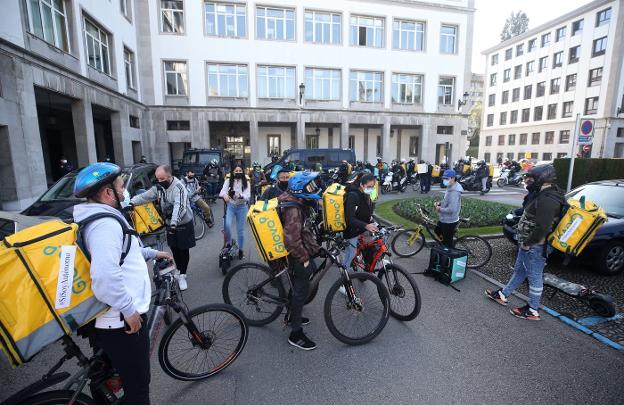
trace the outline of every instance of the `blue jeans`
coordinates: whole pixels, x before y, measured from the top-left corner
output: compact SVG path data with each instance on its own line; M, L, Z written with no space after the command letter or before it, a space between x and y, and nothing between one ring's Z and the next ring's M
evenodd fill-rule
M355 238L346 239L347 245L344 252L342 263L347 269L351 269L351 263L356 254L358 243L358 236L354 237Z
M512 277L502 291L504 297L509 297L514 290L528 278L529 290L529 305L533 310L538 310L540 306L540 300L543 289L543 271L546 259L544 256L545 245L534 245L529 248L529 250L519 249Z
M225 239L231 246L233 221L236 220L237 236L237 241L239 249L243 250L244 248L245 220L247 212L247 204L238 204L228 203L227 207L225 223Z

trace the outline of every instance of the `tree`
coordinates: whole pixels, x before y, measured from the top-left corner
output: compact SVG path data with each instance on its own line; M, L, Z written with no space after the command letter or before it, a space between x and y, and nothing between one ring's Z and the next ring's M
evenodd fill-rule
M481 102L476 102L470 111L469 122L469 127L471 130L468 140L469 142L465 155L468 156L474 157L478 156L479 138L481 122L482 110L482 106Z
M529 17L523 11L519 10L516 14L512 10L510 17L507 18L503 29L501 33L501 42L505 41L513 37L521 34L528 30Z

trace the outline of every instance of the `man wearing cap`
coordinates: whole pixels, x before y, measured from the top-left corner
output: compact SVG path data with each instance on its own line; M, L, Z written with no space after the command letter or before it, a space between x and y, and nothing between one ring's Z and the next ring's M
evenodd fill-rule
M453 248L453 237L456 228L459 222L459 215L461 207L461 193L463 190L462 186L456 181L457 176L455 171L451 169L447 169L443 173L442 177L444 185L447 187L442 201L435 202L434 205L439 214L439 220L434 231L441 237L443 246Z
M276 182L264 192L261 197L261 200L268 200L274 198L276 198L286 191L288 187L288 183L290 176L290 171L288 168L277 165L274 170L270 178Z

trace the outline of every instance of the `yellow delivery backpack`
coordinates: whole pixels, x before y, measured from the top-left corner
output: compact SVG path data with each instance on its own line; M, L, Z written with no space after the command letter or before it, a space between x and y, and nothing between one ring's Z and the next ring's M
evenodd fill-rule
M150 202L146 204L134 206L131 217L133 226L139 235L142 235L155 232L163 228L165 224L154 203Z
M272 261L288 255L284 241L284 233L280 217L278 211L279 203L277 198L269 200L261 200L252 205L248 211L247 216L248 223L249 223L261 257L266 262Z
M434 165L433 168L431 176L434 177L440 177L441 173L441 167L437 165Z
M571 198L567 200L568 206L555 229L548 237L548 241L552 247L560 251L573 256L578 256L592 239L599 228L608 220L604 210L591 201L587 200L583 196L578 200Z
M323 215L324 229L329 232L343 232L346 228L346 222L344 208L345 187L338 183L332 183L324 192L322 197Z
M29 360L42 349L65 335L70 335L81 326L85 325L107 309L107 306L96 299L91 289L90 267L89 256L81 246L81 230L86 224L103 217L111 217L119 221L125 234L133 233L121 219L109 213L94 214L79 224L75 223L68 224L60 220L54 220L33 226L5 238L0 244L0 346L14 367ZM129 250L131 238L127 238L124 244L126 246L120 264Z

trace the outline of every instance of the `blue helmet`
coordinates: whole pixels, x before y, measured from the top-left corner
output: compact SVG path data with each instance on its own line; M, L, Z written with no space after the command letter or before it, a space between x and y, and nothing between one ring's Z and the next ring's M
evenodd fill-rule
M270 176L271 180L277 180L278 174L282 172L287 172L291 171L281 165L277 164L278 165L273 166Z
M80 198L93 196L101 187L107 184L111 184L121 173L121 168L115 164L107 162L98 162L90 165L81 170L76 177L74 188L74 192L75 196Z
M443 172L442 178L452 178L450 177L456 178L457 176L456 171L452 169L448 169Z
M292 195L298 198L307 199L318 200L321 198L320 193L320 188L316 180L319 174L318 172L300 172L297 173L289 179L288 190Z

